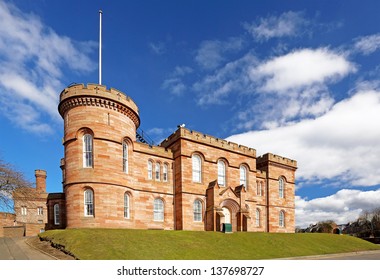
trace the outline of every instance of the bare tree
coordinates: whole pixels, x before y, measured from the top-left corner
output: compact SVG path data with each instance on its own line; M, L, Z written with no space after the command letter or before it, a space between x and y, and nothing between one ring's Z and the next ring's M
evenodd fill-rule
M7 163L0 159L0 209L7 211L13 211L13 196L15 192L27 196L32 185L33 184L27 181L22 173L18 171L11 165Z

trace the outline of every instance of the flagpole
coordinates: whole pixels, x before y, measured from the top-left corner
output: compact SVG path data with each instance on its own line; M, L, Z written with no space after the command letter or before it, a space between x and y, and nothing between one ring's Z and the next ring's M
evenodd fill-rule
M100 21L99 28L99 85L103 84L102 83L102 10L99 10L99 18L100 16L99 23Z

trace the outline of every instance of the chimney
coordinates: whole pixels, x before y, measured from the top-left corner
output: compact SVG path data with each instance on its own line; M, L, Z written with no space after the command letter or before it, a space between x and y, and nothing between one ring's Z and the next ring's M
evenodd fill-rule
M46 171L44 170L35 170L36 184L36 188L37 192L44 193L46 193L46 176L47 178Z

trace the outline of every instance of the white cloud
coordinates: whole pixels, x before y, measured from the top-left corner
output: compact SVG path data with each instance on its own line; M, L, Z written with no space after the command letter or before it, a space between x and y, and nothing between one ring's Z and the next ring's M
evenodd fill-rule
M256 57L250 53L247 53L246 55L234 61L227 63L221 68L216 70L213 74L207 75L201 80L194 83L193 88L198 94L199 92L198 101L198 105L220 104L224 103L227 97L232 94L242 94L247 93L253 90L251 82L248 75L249 68L253 65L257 63Z
M352 72L356 71L355 66L347 60L344 56L334 52L325 48L315 49L305 49L297 50L282 56L274 58L251 69L250 74L251 79L256 82L261 83L260 89L266 92L270 91L279 92L295 89L336 80L341 78Z
M372 35L366 36L356 39L356 41L354 47L356 50L364 54L364 55L368 55L376 51L380 48L380 34L376 34Z
M193 69L189 67L185 66L177 66L169 78L165 79L161 87L162 89L166 89L170 91L173 95L179 96L183 94L187 89L188 88L182 80L184 76L193 72Z
M310 23L303 17L302 13L298 12L289 11L289 12L284 13L277 17L276 16L272 16L264 18L260 18L259 23L244 23L243 26L253 37L254 39L259 41L268 40L272 38L289 36L293 37L299 35L299 32L303 32L300 29Z
M325 197L317 198L309 200L296 196L295 202L296 208L296 225L302 228L304 228L319 221L332 220L338 224L342 224L354 221L358 218L362 211L371 210L379 206L380 196L380 190L372 191L364 191L347 189L343 189L332 195Z
M214 69L220 66L224 62L226 61L226 57L224 56L226 53L233 52L241 50L244 43L242 39L237 37L235 38L231 38L226 41L213 40L203 41L200 46L196 53L195 60L201 68L208 70Z
M155 43L150 42L152 43L149 43L149 47L155 54L160 55L164 53L165 53L166 49L166 47L165 43L161 42Z
M377 127L380 116L380 91L363 91L355 94L351 97L336 104L326 114L314 119L305 119L293 124L268 130L255 131L229 136L227 140L256 148L259 154L270 152L297 160L298 164L297 177L303 180L319 180L328 179L338 182L343 186L374 186L380 184L380 173L377 168L380 164L380 141L380 131Z
M44 25L38 17L21 12L18 8L11 4L0 2L0 87L3 97L0 101L1 112L19 126L24 129L40 133L53 131L49 124L49 120L58 121L59 117L57 112L58 94L63 87L61 78L65 69L83 72L94 71L94 65L87 55L97 45L92 42L85 42L77 43L67 37L58 35L50 28ZM42 116L46 117L46 113L49 119L42 120Z

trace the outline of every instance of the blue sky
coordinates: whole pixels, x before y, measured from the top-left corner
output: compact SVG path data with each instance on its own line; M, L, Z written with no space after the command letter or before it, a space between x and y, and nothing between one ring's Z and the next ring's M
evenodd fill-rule
M380 126L378 122L380 118L380 25L378 1L133 1L41 1L0 1L0 157L11 163L34 182L34 169L46 169L48 174L48 192L62 192L59 162L63 155L62 138L63 132L62 121L57 111L58 97L61 90L71 83L98 83L98 61L99 9L103 9L103 85L121 90L132 98L140 108L141 128L158 143L172 133L183 122L188 128L255 148L259 155L270 152L298 160L296 199L296 224L303 227L321 220L332 219L341 224L356 219L361 212L380 206Z

